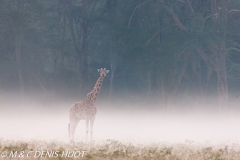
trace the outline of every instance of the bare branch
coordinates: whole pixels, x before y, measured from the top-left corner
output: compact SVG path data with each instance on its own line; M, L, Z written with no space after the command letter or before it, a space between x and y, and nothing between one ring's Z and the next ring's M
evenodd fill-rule
M80 49L78 47L76 40L75 34L74 34L73 19L72 14L70 10L70 7L72 4L71 0L70 2L69 0L70 4L66 3L65 4L64 6L68 13L68 17L67 15L70 27L71 34L73 39L74 47L78 53L80 53Z
M90 14L90 17L92 17L94 10L96 6L96 0L94 0L93 6Z
M227 12L239 12L240 10L234 9L230 10Z
M132 18L137 8L139 7L146 2L150 0L147 0L143 2L136 6L129 20L128 24L128 28L129 28Z
M94 56L96 54L99 48L103 42L107 39L108 35L105 35L103 39L99 42L98 41L98 45L95 50L93 54Z
M235 47L231 47L226 50L235 50L239 52L240 52L240 49L234 48Z
M200 56L204 61L207 65L214 69L215 69L215 65L207 56L202 50L196 47L196 50Z
M195 14L191 4L190 0L185 0L185 2L186 2L189 9L191 13L191 14Z
M218 50L216 46L215 47L212 45L208 44L209 49L211 50L213 54L217 55Z
M92 28L88 37L87 43L89 43L90 40L95 30L97 25L98 25L98 21L96 22L95 23L95 24Z
M178 27L182 30L187 30L180 21L177 16L173 11L172 8L170 8L165 5L163 5L164 9L170 14L171 14L174 20Z
M146 42L145 47L148 45L151 40L161 32L171 27L172 26L174 26L172 25L170 26L169 26L159 31L158 31Z
M206 19L210 18L214 15L210 15L210 16L205 17L203 21L203 29L205 24ZM217 15L216 14L216 16L217 16Z

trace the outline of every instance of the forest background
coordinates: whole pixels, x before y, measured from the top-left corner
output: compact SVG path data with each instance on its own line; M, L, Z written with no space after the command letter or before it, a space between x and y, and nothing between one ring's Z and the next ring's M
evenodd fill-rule
M103 67L111 70L105 79L101 95L110 100L123 99L127 100L142 99L153 101L159 104L159 107L168 107L172 101L176 102L179 99L189 100L195 104L207 104L210 98L215 100L218 110L228 109L229 102L238 98L240 87L240 0L108 0L36 0L32 1L26 0L0 0L0 96L17 91L17 96L23 97L31 93L37 93L41 99L58 97L62 95L82 97L92 89L99 75L97 69Z

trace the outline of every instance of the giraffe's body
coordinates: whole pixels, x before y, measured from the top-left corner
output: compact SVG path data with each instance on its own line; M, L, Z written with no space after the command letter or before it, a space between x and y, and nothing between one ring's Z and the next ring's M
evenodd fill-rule
M70 109L69 114L69 118L70 122L68 127L69 133L69 137L71 142L73 143L74 139L74 135L77 125L81 119L86 121L86 140L87 142L88 131L89 121L90 123L90 131L91 141L92 139L93 125L95 118L96 112L97 114L97 109L95 106L95 102L100 91L103 81L104 78L109 71L110 70L102 69L102 68L98 70L100 74L100 76L97 81L93 90L89 93L87 95L85 99L79 102L76 102Z

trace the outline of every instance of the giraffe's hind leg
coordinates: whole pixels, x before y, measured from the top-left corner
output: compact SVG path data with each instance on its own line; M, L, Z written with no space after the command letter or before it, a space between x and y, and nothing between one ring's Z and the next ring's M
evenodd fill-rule
M97 111L97 107L96 109L95 104L93 108L93 113L90 119L90 140L92 141L93 140L92 137L93 131L93 127L95 119L95 118Z
M87 141L88 134L89 122L89 118L86 118L85 123L86 121L86 143Z
M95 116L93 116L90 120L90 141L92 141L93 127L94 122L95 120Z
M79 119L75 118L71 118L69 125L69 134L70 142L73 143L74 143L74 136L76 128L79 122Z

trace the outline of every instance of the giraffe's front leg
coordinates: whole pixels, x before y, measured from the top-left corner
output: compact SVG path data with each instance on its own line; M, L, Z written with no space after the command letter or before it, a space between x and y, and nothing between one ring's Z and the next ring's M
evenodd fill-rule
M92 141L93 127L94 122L95 120L95 116L91 118L90 121L90 140Z
M88 134L89 122L89 118L86 118L86 143L87 141Z

